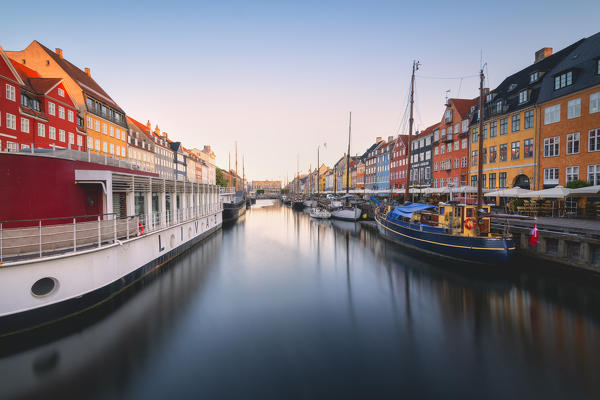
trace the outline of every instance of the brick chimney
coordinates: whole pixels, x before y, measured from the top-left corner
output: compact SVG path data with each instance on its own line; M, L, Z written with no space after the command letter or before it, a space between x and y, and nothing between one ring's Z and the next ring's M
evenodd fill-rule
M535 59L534 63L536 63L548 57L553 54L553 49L551 48L545 47L535 52Z
M388 136L388 143L393 141L393 138L395 137L391 136Z
M146 125L147 129L151 130L151 124L149 120L148 120Z
M377 143L380 143L382 141L382 137L377 137L376 140Z
M63 53L62 49L58 48L56 48L55 51L60 58L63 59Z
M87 68L87 66L84 70L87 76L88 75L90 78L91 76L90 68Z

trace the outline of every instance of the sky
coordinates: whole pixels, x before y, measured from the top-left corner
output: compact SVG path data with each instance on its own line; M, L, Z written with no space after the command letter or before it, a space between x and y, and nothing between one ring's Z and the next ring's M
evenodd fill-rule
M495 88L504 78L532 63L535 51L547 46L558 50L598 32L599 1L525 1L481 2L417 1L413 2L353 1L158 1L134 2L106 0L102 2L29 1L27 7L17 2L4 3L0 32L0 45L6 50L20 50L36 39L51 49L62 48L66 59L83 69L89 66L92 76L132 118L158 126L187 147L213 146L220 167L235 167L235 142L238 149L238 169L241 174L243 157L247 180L292 179L299 167L301 173L316 167L318 145L322 163L332 166L347 149L349 114L352 110L351 154L362 154L377 138L407 133L406 114L412 64L415 59L422 63L416 78L415 109L415 131L441 121L445 97L474 98L478 93L478 73L483 61L487 87Z

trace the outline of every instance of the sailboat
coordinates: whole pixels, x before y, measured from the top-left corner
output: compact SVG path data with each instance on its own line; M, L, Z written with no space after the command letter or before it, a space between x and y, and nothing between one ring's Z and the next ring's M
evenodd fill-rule
M319 185L320 179L319 175L320 157L319 158L320 144L317 148L317 178L316 185L317 193L316 199L308 200L309 204L308 207L311 207L309 213L312 218L319 219L327 219L331 218L331 213L326 208L320 207L318 202L319 194Z
M492 233L490 227L489 206L483 204L482 181L482 138L479 142L478 183L478 197L476 205L457 204L453 202L434 205L408 202L409 196L409 183L406 186L404 206L393 207L379 203L375 198L371 198L378 206L375 213L375 220L380 234L386 239L403 246L438 257L471 264L500 264L508 262L516 250L511 234L506 233L500 234ZM407 153L407 177L410 177L411 144L412 134L415 72L420 64L414 61L412 72L410 99L410 111ZM483 131L484 110L483 105L483 68L480 72L479 124L479 132Z
M350 163L350 150L351 128L351 113L350 111L349 122L348 149L346 157L346 194L341 198L344 199L344 203L338 207L331 210L331 218L338 219L348 221L355 221L359 220L362 212L360 208L350 204L350 198L353 197L349 195L350 175L349 169Z

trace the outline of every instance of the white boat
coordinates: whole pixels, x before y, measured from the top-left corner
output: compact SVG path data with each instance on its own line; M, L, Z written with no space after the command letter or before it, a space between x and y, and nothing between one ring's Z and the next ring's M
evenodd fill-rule
M331 201L329 206L330 210L332 210L343 206L343 202L339 200L334 200L336 199L332 200Z
M335 219L343 220L348 221L356 221L360 219L362 212L360 208L356 207L343 207L331 211L331 217Z
M308 208L316 207L317 205L317 201L315 200L305 200L304 202L304 206Z
M310 211L310 215L312 218L323 219L327 219L331 218L331 213L328 211L322 208L312 208Z

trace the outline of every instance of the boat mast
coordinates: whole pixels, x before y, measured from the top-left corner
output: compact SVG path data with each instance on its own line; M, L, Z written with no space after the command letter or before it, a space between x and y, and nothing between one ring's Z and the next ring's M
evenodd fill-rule
M479 108L479 119L478 142L478 161L477 184L477 203L476 218L479 223L479 211L483 204L483 198L482 194L483 188L482 176L483 168L483 124L484 114L483 103L484 105L483 96L484 96L483 89L484 78L483 67L480 71L480 85Z
M235 181L235 189L237 193L238 187L238 172L237 155L237 140L235 143L235 172L236 176Z
M242 183L243 189L244 195L246 190L245 177L245 156L243 156L242 165L243 163L243 176Z
M419 69L420 63L417 61L413 61L412 74L411 78L410 101L410 108L409 127L407 157L407 169L406 178L405 193L404 197L406 203L409 199L409 188L410 184L411 166L412 138L413 120L414 91L415 71Z
M350 110L349 119L349 129L348 142L348 146L346 162L346 194L350 193L349 192L350 177L349 172L350 149L351 128L351 112Z
M319 179L320 171L320 162L319 155L320 145L318 145L317 152L317 198L319 194L319 189L320 183Z

